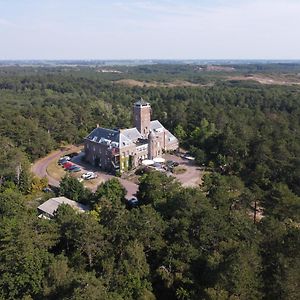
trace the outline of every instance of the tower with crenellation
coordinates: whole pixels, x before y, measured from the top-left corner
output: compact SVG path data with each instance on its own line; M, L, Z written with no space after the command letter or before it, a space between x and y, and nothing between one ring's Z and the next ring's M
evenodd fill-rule
M134 125L144 138L147 138L149 134L150 130L151 114L151 108L150 104L145 101L141 98L140 100L134 103Z

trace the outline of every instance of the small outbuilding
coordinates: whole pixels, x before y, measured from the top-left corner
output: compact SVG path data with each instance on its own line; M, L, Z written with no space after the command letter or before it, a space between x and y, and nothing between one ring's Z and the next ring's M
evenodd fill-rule
M80 213L82 213L88 211L89 209L87 206L62 196L62 197L51 198L42 204L37 208L40 214L39 217L49 219L53 217L55 212L61 204L65 204L69 205L75 210Z

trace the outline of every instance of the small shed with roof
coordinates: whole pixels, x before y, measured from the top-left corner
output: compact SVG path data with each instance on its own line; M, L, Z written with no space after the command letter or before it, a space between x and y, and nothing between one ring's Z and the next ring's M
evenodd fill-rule
M88 206L82 204L75 201L69 199L65 197L61 196L62 197L51 198L42 204L37 208L39 213L40 213L39 217L49 219L53 217L56 211L60 205L65 204L71 206L76 212L81 213L85 212L89 210Z

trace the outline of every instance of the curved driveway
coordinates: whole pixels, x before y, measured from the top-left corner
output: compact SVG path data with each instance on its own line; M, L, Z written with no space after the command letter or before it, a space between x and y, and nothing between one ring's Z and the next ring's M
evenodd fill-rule
M31 171L37 176L41 178L47 177L50 185L57 187L59 187L59 181L52 177L47 173L47 168L50 163L54 160L58 160L59 158L67 153L78 151L79 148L75 146L70 147L63 150L58 150L39 160L35 162L31 168ZM196 187L200 184L203 173L198 167L191 162L175 156L166 154L165 157L168 160L173 160L178 162L188 170L185 173L176 175L173 174L181 183L184 187ZM92 166L81 161L80 155L71 160L81 167L83 171L93 171L98 174L99 180L100 178L99 185L102 181L106 181L112 178L116 178L115 176L102 172L100 172ZM128 199L135 195L138 189L138 185L132 182L121 178L117 178L126 190L127 192L126 198ZM93 192L97 189L97 185L90 188Z
M36 176L41 178L46 177L48 178L49 185L59 187L59 181L52 177L48 174L47 169L48 165L54 160L58 160L62 156L75 150L75 147L71 147L64 150L58 150L52 153L45 157L38 160L32 165L31 170ZM130 181L121 178L117 178L126 190L127 192L126 198L128 199L135 195L138 189L138 185ZM112 178L116 178L115 176L100 172L95 172L105 181L106 181ZM88 171L94 167L89 167L87 164L79 163L79 159L77 163L84 170ZM91 189L94 191L97 189L97 186Z
M59 187L59 181L58 181L50 176L48 175L47 170L48 165L54 160L58 160L60 156L62 156L66 151L58 150L54 152L45 157L40 159L33 164L31 168L31 172L35 174L36 176L40 178L47 177L48 179L49 185L56 186L54 187Z

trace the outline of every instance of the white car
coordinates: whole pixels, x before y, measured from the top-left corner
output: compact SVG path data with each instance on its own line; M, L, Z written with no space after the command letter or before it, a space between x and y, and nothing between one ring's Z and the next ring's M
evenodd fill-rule
M93 172L89 172L85 173L81 176L82 178L87 180L97 178L97 175Z
M63 156L65 157L61 157L59 160L59 162L68 161L70 161L72 159L68 156Z

